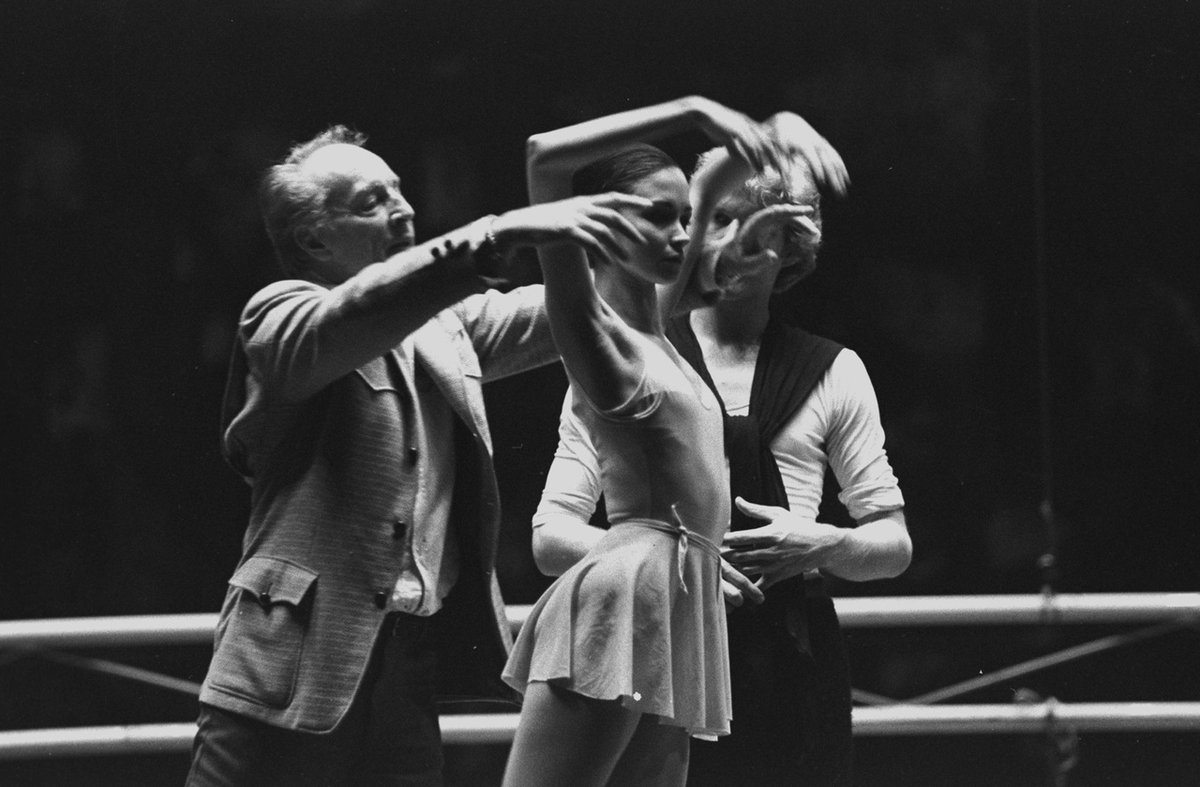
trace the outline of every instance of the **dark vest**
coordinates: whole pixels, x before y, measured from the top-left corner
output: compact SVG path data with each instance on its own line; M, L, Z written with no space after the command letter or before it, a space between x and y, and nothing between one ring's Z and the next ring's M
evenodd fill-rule
M731 497L740 496L751 502L789 508L786 491L770 445L782 428L792 419L843 348L839 344L787 325L771 316L763 334L753 376L748 414L744 416L725 415L725 439L730 468ZM761 612L770 621L786 629L800 650L808 651L807 625L800 603L805 594L804 578L799 576L777 584L768 590ZM690 362L720 400L720 396L704 361L699 343L686 316L670 321L666 333L683 357ZM762 522L745 516L734 507L730 528L735 530L761 526Z

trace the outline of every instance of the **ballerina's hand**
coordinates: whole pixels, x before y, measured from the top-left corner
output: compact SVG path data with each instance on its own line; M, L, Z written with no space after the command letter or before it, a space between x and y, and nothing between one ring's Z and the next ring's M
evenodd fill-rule
M651 206L651 201L639 196L614 192L576 197L538 204L506 212L497 218L492 226L492 231L502 247L535 246L564 243L572 243L612 260L622 258L626 255L620 240L622 236L636 243L645 242L644 236L622 211L643 210Z
M847 168L837 150L805 120L794 113L785 111L772 116L763 124L787 156L800 155L808 163L818 186L826 186L840 196L844 196L850 184Z
M776 138L768 128L742 113L706 99L697 99L701 119L700 128L711 140L723 146L735 157L747 163L756 171L761 171L770 166L781 171L784 151Z

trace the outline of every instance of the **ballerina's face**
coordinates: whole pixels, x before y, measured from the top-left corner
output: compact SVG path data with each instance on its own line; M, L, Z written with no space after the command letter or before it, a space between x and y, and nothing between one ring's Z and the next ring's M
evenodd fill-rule
M664 284L675 280L681 273L688 236L685 227L690 217L691 209L688 198L688 184L682 170L671 167L658 170L634 183L628 192L652 201L648 208L627 210L626 215L643 236L644 242L638 243L628 240L621 241L627 255L626 259L616 262L622 269L637 278L653 284Z

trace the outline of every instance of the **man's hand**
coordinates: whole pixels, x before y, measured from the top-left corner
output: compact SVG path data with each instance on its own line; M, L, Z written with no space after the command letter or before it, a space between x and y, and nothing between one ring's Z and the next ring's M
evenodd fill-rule
M796 243L788 237L808 236L815 242L819 241L820 231L810 217L813 211L811 206L777 204L757 211L742 223L735 219L728 227L725 234L708 243L704 253L716 256L714 280L724 297L740 294L741 285L746 278L765 271L774 276L780 269L799 263L799 258L795 255Z
M803 519L785 508L751 503L738 496L734 502L742 512L766 523L761 527L730 532L725 536L722 547L722 557L743 574L760 577L756 584L764 590L779 582L807 571L824 566L830 553L837 548L849 531L829 525Z
M625 254L620 240L622 236L637 244L645 241L642 235L622 210L644 210L653 203L640 196L617 193L606 193L565 199L512 210L497 217L490 227L498 245L503 251L522 246L535 246L559 243L574 243L589 251L613 260L622 258Z
M810 235L818 241L822 233L810 217L814 211L810 205L785 204L772 205L755 212L742 224L736 235L737 249L742 256L750 257L767 250L783 256L785 248L785 237L789 231Z
M761 604L764 599L764 594L755 582L736 569L728 562L722 558L720 562L722 578L721 583L726 607L740 607L747 603L754 605Z

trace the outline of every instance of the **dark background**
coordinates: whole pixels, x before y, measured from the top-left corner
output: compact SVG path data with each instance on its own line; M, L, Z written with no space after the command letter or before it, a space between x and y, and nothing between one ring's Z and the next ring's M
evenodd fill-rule
M1200 559L1196 496L1200 421L1197 243L1200 238L1200 10L1194 2L887 2L856 0L740 2L461 2L266 0L257 3L48 0L0 6L0 209L3 213L5 481L1 488L0 619L216 611L238 553L249 494L219 458L217 412L235 318L245 298L274 275L252 192L258 173L289 146L335 121L358 127L402 177L423 238L523 202L522 142L531 132L697 92L760 117L787 108L808 117L843 153L854 181L849 199L828 203L820 270L779 304L796 323L855 348L876 384L916 551L911 569L899 580L836 588L840 594L1031 593L1047 584L1068 592L1195 590ZM902 699L1106 632L1046 628L848 631L856 687ZM557 368L492 385L488 392L507 515L500 575L510 603L530 603L545 585L528 556L528 523L549 462L563 380ZM0 730L193 718L194 698L0 653ZM858 738L861 785L1048 783L1038 736ZM966 696L966 701L1009 702L1021 686L1065 701L1200 700L1194 629ZM1189 784L1200 761L1196 734L1084 734L1070 785ZM172 784L181 782L186 756L0 764L3 784ZM208 660L202 648L102 653L198 681ZM493 781L504 747L454 748L451 769L466 784ZM685 136L665 143L687 168L705 141ZM1038 568L1046 553L1057 555L1056 571Z

